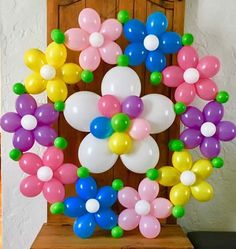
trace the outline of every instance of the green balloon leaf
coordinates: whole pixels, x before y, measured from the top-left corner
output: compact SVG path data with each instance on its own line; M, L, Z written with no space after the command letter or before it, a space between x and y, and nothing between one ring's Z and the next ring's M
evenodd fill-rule
M149 169L146 173L146 177L151 180L153 180L153 181L158 179L159 175L159 173L157 169L153 168L151 169Z
M124 233L123 229L119 226L116 226L112 228L111 233L112 237L114 238L118 238L122 237Z
M153 86L156 86L160 84L162 80L162 73L160 72L152 72L150 76L150 81Z
M65 103L62 101L58 101L54 103L54 109L59 112L62 112L63 111L65 107Z
M124 24L130 20L129 12L125 10L120 10L117 15L117 18L120 23Z
M118 66L122 66L125 67L129 65L129 57L127 55L121 54L123 55L119 55L117 58L117 62Z
M19 83L15 83L13 86L13 89L12 89L14 93L18 95L22 95L22 94L26 93L26 91L25 87L22 83L18 82Z
M65 41L65 34L59 29L53 29L51 33L51 36L52 40L58 44L63 44Z
M193 44L194 40L194 36L192 34L188 33L187 33L183 35L182 38L182 45L187 46L189 46Z
M94 80L94 76L93 72L88 70L84 70L83 72L82 70L81 77L82 81L86 83L90 83Z
M219 91L216 97L216 101L219 103L222 103L223 104L227 102L228 102L229 98L229 96L228 92L224 91L220 91L220 93Z
M178 139L173 139L172 141L171 139L168 145L170 151L182 151L184 149L184 145L183 141L182 141Z
M22 152L18 149L15 148L10 151L9 156L11 159L15 161L19 161L22 155Z
M112 184L112 188L117 191L121 190L124 186L124 184L122 180L120 179L117 179L113 180Z
M85 178L89 176L89 172L88 168L84 167L79 167L77 171L77 174L79 178Z
M180 218L184 216L185 215L185 211L184 207L183 207L179 205L178 205L174 207L173 207L172 211L172 215L176 218Z
M216 168L220 168L224 166L224 160L220 157L216 157L212 159L211 162L213 167Z
M68 143L66 139L62 137L57 137L54 141L54 146L58 148L63 150L64 149L68 146Z
M50 212L53 214L60 214L64 213L64 203L62 202L55 202L57 203L53 203L50 207Z
M177 102L174 106L174 110L176 114L176 115L180 115L184 113L186 110L186 105L182 102Z

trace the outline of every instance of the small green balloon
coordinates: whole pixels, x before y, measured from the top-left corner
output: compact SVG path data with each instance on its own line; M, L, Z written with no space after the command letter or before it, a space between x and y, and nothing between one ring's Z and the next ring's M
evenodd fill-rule
M113 227L111 231L111 234L113 238L118 238L122 237L124 233L123 229L119 226L115 226L117 227Z
M146 177L150 179L151 180L157 180L159 176L159 173L157 169L153 168L151 169L149 169L146 173Z
M114 115L111 120L111 124L114 131L118 132L122 132L126 131L129 127L131 122L129 116L123 113L119 113L115 115Z
M77 171L77 174L79 178L85 178L89 176L89 172L88 168L84 167L79 167Z
M176 114L176 115L180 115L184 113L186 110L186 105L182 102L177 102L174 106L174 110Z
M64 213L64 203L62 202L55 202L57 203L53 203L50 207L50 212L53 214L60 214Z
M185 211L184 207L178 205L174 207L173 207L172 211L172 215L176 218L180 218L184 216L185 212Z
M113 180L112 184L112 188L117 191L121 190L124 186L124 184L122 180L120 179L117 179Z
M54 109L59 112L62 112L63 111L65 107L65 103L62 101L58 101L54 103Z
M122 55L124 54L120 55L117 57L117 62L118 66L122 66L125 67L129 65L129 57L126 55Z
M88 70L84 70L83 72L82 70L81 77L82 81L86 83L90 83L94 80L94 76L93 72Z
M193 44L194 40L194 38L192 34L188 33L187 33L183 35L182 38L182 45L187 46L189 46Z
M52 40L58 44L63 44L65 41L65 36L63 32L59 29L53 29L51 33L51 36Z
M66 139L62 137L57 137L54 141L54 146L58 148L63 150L64 149L68 146L68 143Z
M151 84L155 86L160 84L162 80L162 73L160 72L152 72L150 76L150 80Z
M22 83L18 82L17 84L16 82L13 86L13 92L18 95L22 95L22 94L26 93L26 91L25 87Z
M178 139L173 139L172 141L171 139L168 145L169 149L172 151L182 151L184 149L184 145L183 141L182 141Z
M129 21L130 18L129 13L128 11L124 10L120 10L117 15L117 18L120 23L124 24Z
M21 156L22 156L22 152L18 149L15 148L11 150L9 154L9 156L12 160L16 161L20 160Z
M224 166L224 160L220 157L216 157L212 159L211 162L213 167L216 168L220 168Z
M220 93L219 91L216 97L216 101L219 103L223 103L221 104L228 102L229 98L229 96L228 92L224 91L220 91Z

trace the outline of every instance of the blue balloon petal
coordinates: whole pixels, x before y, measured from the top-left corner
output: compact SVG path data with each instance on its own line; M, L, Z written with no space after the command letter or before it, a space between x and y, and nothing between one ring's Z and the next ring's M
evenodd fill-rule
M110 209L105 209L98 211L95 215L95 219L100 228L104 229L105 230L110 230L117 225L118 219L118 217L114 211Z
M144 39L146 35L146 28L145 24L140 21L136 19L132 19L126 23L125 24L123 30L124 30L124 34L127 40L131 42L142 42Z
M149 53L146 60L146 65L147 69L151 72L158 71L156 72L161 72L166 66L166 59L165 55L161 52L157 50L155 51L149 52Z
M159 35L166 31L166 30L168 26L168 21L165 15L161 12L156 12L148 16L146 23L147 34L153 34L158 36Z
M92 236L96 227L96 223L93 215L89 213L88 213L76 219L73 226L74 233L79 237L84 239Z
M159 38L159 45L158 49L162 51L163 53L168 54L172 54L176 53L181 49L182 45L181 37L178 33L174 32L164 32Z
M147 56L147 51L144 47L142 43L132 43L128 45L123 53L129 57L129 65L133 66L137 66L143 63L145 60Z
M90 177L82 178L78 179L75 186L76 190L76 192L80 198L81 198L86 201L87 200L93 198L95 198L97 194L97 186L96 182L93 178L89 176Z
M78 217L84 215L86 213L85 204L85 203L81 198L77 197L69 197L64 200L64 214L69 217Z
M110 137L113 133L114 132L112 126L111 127L111 122L110 118L102 116L100 117L98 117L93 120L90 125L90 132L93 133L91 134L97 138L102 139L104 139Z
M117 200L117 191L116 191L110 186L103 186L105 187L101 187L98 191L96 198L99 202L100 205L102 209L112 207L110 206L114 205Z

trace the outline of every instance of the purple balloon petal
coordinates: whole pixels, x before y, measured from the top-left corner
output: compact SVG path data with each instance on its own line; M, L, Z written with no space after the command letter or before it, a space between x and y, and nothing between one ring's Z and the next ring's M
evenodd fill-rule
M202 141L203 137L201 134L202 133L198 130L190 128L185 130L180 134L180 138L185 144L188 149L192 149L200 145Z
M57 136L57 135L56 131L52 128L48 126L39 126L41 127L37 127L34 131L34 136L37 142L42 145L45 146L52 146L54 141Z
M59 113L55 110L53 105L49 103L48 104L44 104L38 107L35 113L35 117L36 117L39 123L40 124L49 125L56 121L58 119L59 115Z
M236 136L236 128L235 124L229 121L221 121L217 126L216 136L221 140L224 141L228 141L233 140Z
M1 121L0 124L2 129L7 132L14 132L21 127L21 118L17 113L11 112L9 112L5 114L1 117Z
M21 116L23 116L29 114L34 115L35 112L37 107L37 104L35 100L31 95L27 94L22 94L24 95L20 95L16 100L15 106L17 113Z
M207 158L213 158L219 155L221 147L220 144L219 140L213 137L205 137L202 142L200 146L200 150L203 156L205 156Z
M205 105L205 106L203 110L203 114L205 119L205 121L215 123L213 124L218 124L221 120L224 114L224 109L223 105L215 101L212 101Z
M184 125L190 128L200 128L204 121L204 118L202 113L198 108L191 106L189 106L184 114L181 115L181 120Z
M142 113L143 109L144 108L142 99L136 96L129 96L123 101L122 106L122 112L126 114L131 118L135 118L139 116Z
M33 133L30 131L26 130L22 128L19 128L15 133L13 137L13 143L14 147L22 151L23 152L27 151L32 148L32 147L34 144L34 140Z

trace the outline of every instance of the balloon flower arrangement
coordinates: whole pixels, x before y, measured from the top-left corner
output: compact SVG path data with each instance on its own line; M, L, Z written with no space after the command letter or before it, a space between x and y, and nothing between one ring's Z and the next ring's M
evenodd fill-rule
M15 111L4 114L1 118L1 127L5 131L13 134L12 143L14 148L8 153L12 159L19 162L20 169L28 175L20 182L20 192L27 197L35 197L41 193L51 205L50 210L52 214L62 214L74 219L73 231L79 238L88 238L93 235L97 226L104 230L110 231L114 239L123 236L124 232L138 228L144 238L156 238L161 232L160 220L173 215L176 219L185 215L185 206L192 197L201 202L212 200L214 194L213 187L207 181L215 168L221 168L225 161L219 156L223 142L233 140L236 136L236 126L232 122L224 120L224 105L230 97L227 92L219 90L212 78L217 74L220 68L220 62L217 57L208 55L199 59L198 53L193 46L193 36L189 33L182 35L172 31L167 31L168 21L164 13L156 12L149 15L145 24L139 20L130 18L127 11L121 10L118 14L117 19L111 18L102 22L98 13L94 9L86 8L80 12L78 19L79 27L71 28L63 32L56 28L51 34L53 42L49 44L44 53L37 49L29 49L24 56L24 63L33 72L21 83L16 83L12 89L18 96L15 103ZM63 115L67 123L77 131L88 133L79 145L78 152L79 168L73 163L64 162L64 150L68 143L66 139L58 135L52 125L58 122L59 115ZM98 187L95 179L89 173L100 174L109 170L115 165L119 156L126 169L138 174L147 174L136 189L125 185L121 179L113 179L111 186ZM160 157L158 142L152 135L164 132L173 124L177 115L184 127L180 136L169 141L169 149L173 152L171 165L157 165ZM173 100L161 94L154 93L141 96L141 82L136 72L130 67L145 65L150 74L150 81L155 87L162 82L167 87L176 88ZM91 91L79 91L68 96L68 85L79 83L81 79L88 84L94 80L94 71L99 67L101 60L114 66L104 74L101 84L101 96ZM67 49L79 52L78 64L67 62ZM45 91L51 103L38 104L33 96ZM75 184L76 196L65 197L65 188L66 184ZM46 147L42 156L29 152L35 143ZM158 196L160 185L170 187L169 199ZM122 33L129 43L123 53L120 46L116 43ZM207 102L201 111L193 105L196 95ZM166 54L177 54L177 64L167 66ZM202 157L196 161L192 160L191 149L199 147ZM119 214L113 207L117 203L124 208Z

